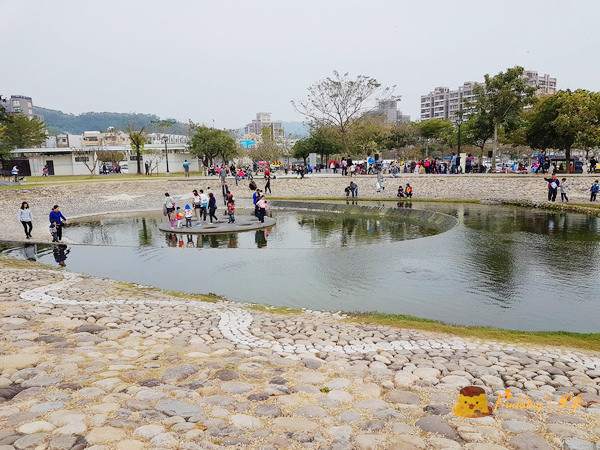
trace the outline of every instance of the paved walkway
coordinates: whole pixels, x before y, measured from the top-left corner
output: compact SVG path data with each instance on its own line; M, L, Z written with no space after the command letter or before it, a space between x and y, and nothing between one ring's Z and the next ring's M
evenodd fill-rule
M45 269L10 269L10 261L0 259L0 400L0 448L112 449L161 448L198 449L238 446L246 448L320 448L324 449L427 448L495 449L500 448L593 448L600 439L600 357L588 352L520 347L406 330L346 323L340 314L307 311L300 314L278 315L230 302L209 303L166 294L158 290ZM477 419L457 418L450 409L457 403L460 387L477 384L486 390L488 403L493 407L498 396L511 388L510 405L539 403L542 407L498 407L493 416ZM570 394L581 395L574 408ZM562 397L566 407L559 407Z

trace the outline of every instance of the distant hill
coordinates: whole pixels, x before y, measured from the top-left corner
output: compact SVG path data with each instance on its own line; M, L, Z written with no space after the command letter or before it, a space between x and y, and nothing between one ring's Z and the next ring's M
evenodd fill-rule
M85 131L106 131L107 128L112 127L122 130L131 122L136 122L138 126L145 126L148 132L159 131L151 122L161 120L156 114L129 113L101 112L88 112L76 115L56 110L35 106L35 113L42 116L46 124L50 129L51 134L67 133L74 134L81 134ZM286 134L290 134L295 137L303 138L309 135L307 126L300 122L282 122ZM167 131L176 134L188 134L188 124L178 122ZM243 133L243 127L240 131Z
M152 114L130 113L100 112L88 112L77 115L65 113L56 110L35 106L35 114L43 116L45 124L50 128L51 134L60 133L81 134L85 131L106 131L107 127L112 127L122 130L130 123L136 122L138 126L145 126L148 132L156 131L156 127L151 125L151 121L157 121L162 120L156 115ZM169 133L180 134L187 134L188 125L178 122L168 130Z

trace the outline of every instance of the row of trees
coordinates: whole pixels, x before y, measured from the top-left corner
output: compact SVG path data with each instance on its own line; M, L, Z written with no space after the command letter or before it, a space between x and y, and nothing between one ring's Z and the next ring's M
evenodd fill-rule
M516 66L494 76L485 75L484 82L475 86L476 101L462 104L457 114L462 125L461 144L479 148L481 158L486 144L493 144L492 166L494 165L500 144L536 150L551 149L564 152L568 160L573 147L589 150L600 146L600 94L580 89L575 91L565 90L549 96L536 96L536 87L529 86L522 67ZM308 88L307 100L291 102L295 109L307 118L311 132L310 138L297 142L293 153L295 157L307 158L308 153L370 155L375 152L392 151L403 158L420 158L426 156L443 156L458 144L457 128L448 120L434 119L417 123L391 124L366 106L374 100L385 100L392 97L394 88L384 88L373 78L362 76L353 79L334 71L334 76L319 81Z

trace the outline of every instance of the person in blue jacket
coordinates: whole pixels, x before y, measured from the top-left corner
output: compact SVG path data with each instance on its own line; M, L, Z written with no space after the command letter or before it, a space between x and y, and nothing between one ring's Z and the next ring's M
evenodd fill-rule
M59 205L54 205L52 210L49 215L49 219L50 223L54 221L56 224L57 235L59 242L62 242L62 229L63 225L68 223L67 219L64 216L59 210Z
M544 180L548 182L548 201L556 202L555 201L557 196L558 188L560 185L560 183L558 179L555 175L553 175L549 178L544 178Z

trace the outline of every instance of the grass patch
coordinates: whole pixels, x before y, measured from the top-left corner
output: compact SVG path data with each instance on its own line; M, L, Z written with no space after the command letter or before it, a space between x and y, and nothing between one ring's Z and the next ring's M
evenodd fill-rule
M561 331L526 331L508 330L484 326L464 326L448 324L435 320L420 318L408 315L400 315L380 313L353 313L345 320L349 321L374 325L404 328L450 334L455 336L497 341L525 345L556 346L596 351L600 350L600 333L591 333L587 334Z
M600 204L592 204L570 203L566 204L562 203L551 203L541 202L539 203L528 201L511 200L501 201L501 205L509 206L513 206L530 208L534 208L547 211L568 212L587 214L596 215L600 215Z
M111 281L116 285L127 291L137 293L141 290L158 293L187 300L196 300L204 302L215 303L224 301L228 300L221 296L219 296L213 293L203 294L193 294L175 291L162 290L151 286L144 286L134 283L118 281Z
M43 269L47 270L49 269L59 271L56 267L40 263L36 261L31 261L23 259L20 259L9 257L3 254L0 254L0 267L4 268L15 269Z
M252 304L247 306L248 309L258 311L271 313L283 315L288 315L301 314L304 312L300 309L296 309L288 307L276 306L263 305L257 304Z

